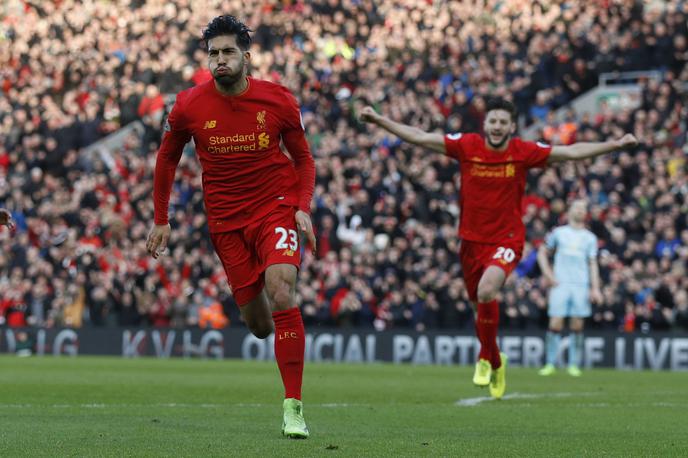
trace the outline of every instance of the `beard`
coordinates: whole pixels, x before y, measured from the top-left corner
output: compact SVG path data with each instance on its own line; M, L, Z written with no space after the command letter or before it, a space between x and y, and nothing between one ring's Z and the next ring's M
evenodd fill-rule
M229 87L233 86L236 82L240 81L243 76L241 72L231 74L213 75L214 79L220 86L225 87Z
M509 140L511 136L512 135L506 134L500 142L496 143L492 141L490 136L488 134L487 139L488 143L492 149L499 149L503 147Z
M231 69L228 68L229 72L221 74L217 74L217 71L213 72L213 77L218 84L223 87L230 87L232 86L243 78L243 71L242 73L243 65L235 72L231 72Z

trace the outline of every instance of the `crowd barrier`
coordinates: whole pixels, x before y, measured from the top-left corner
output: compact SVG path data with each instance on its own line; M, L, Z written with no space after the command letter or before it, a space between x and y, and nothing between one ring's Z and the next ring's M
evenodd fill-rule
M256 338L243 328L232 328L224 330L91 328L73 329L18 329L0 328L0 352L44 356L111 355L131 358L144 356L163 358L177 357L224 358L265 361L274 360L273 345L274 335L262 340ZM468 365L474 363L479 348L477 338L466 333L431 331L422 333L399 331L348 330L333 328L308 329L306 341L306 360L312 362L357 363L364 364L382 362L405 364ZM688 333L623 334L611 332L590 332L585 335L583 350L583 366L587 368L604 367L625 370L661 370L688 371ZM509 356L510 366L538 367L543 364L545 352L544 333L532 332L505 332L499 339L500 348ZM569 340L564 336L559 351L560 360L565 362Z

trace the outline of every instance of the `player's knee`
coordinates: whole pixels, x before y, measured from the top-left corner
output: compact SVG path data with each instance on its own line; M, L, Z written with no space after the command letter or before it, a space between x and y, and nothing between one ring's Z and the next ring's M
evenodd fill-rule
M292 289L289 283L285 281L277 281L267 285L267 293L274 310L285 310L289 308L293 305L294 300L292 297Z
M558 317L551 317L550 319L549 326L549 330L555 332L561 332L563 328L563 319L562 319Z
M495 299L497 295L498 290L495 286L488 283L489 284L483 284L479 285L477 293L479 303L484 303L489 302Z
M582 320L574 320L572 319L570 323L570 327L571 331L576 332L582 332L583 328L583 324L584 324Z

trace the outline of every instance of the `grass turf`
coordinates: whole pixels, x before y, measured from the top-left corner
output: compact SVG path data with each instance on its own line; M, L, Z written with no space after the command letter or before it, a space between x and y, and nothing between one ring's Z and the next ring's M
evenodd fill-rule
M471 367L308 364L304 379L304 411L312 436L304 442L281 437L281 383L275 363L171 359L125 359L112 357L44 358L18 358L4 355L0 359L0 456L358 456L688 456L688 395L686 389L688 373L593 370L576 379L561 372L549 378L539 377L533 369L508 368L506 399L491 401L487 390L471 386Z

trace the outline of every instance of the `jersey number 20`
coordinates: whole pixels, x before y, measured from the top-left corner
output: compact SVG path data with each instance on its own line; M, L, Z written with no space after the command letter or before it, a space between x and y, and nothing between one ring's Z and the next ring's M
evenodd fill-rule
M500 247L497 250L497 251L493 257L493 259L502 259L508 263L512 262L515 258L515 253L512 249L508 248Z
M282 227L275 227L275 233L280 235L280 238L277 243L275 247L277 250L284 249L289 249L295 252L298 248L298 238L296 230L290 229L288 230ZM287 244L287 239L290 241Z

